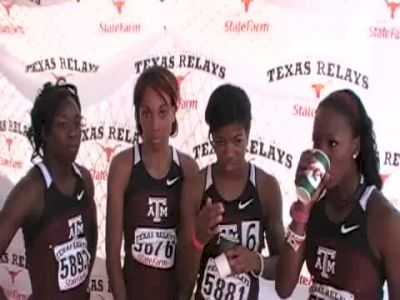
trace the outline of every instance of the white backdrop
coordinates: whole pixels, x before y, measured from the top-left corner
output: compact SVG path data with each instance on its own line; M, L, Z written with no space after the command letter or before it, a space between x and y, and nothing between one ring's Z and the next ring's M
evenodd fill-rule
M207 138L208 130L203 119L206 102L213 89L221 83L228 82L242 86L251 97L253 118L248 157L279 179L284 199L284 225L289 223L288 209L294 198L294 171L300 152L311 145L312 118L319 100L337 88L352 88L360 95L374 121L381 160L381 172L385 182L384 192L396 206L400 208L400 148L398 112L400 86L397 82L400 74L400 12L394 2L353 0L215 0L211 1L191 0L0 0L0 206L11 188L30 167L31 148L24 134L29 122L29 111L38 89L43 83L63 76L78 86L86 123L78 161L91 170L95 184L99 226L99 239L97 257L90 286L93 299L111 299L104 261L106 181L110 160L114 154L136 142L132 97L135 80L147 65L160 64L170 68L179 78L183 99L178 112L179 134L171 143L194 157L201 167L213 160ZM23 243L19 232L6 252L0 259L0 282L10 299L27 299L31 290L26 268ZM293 299L304 299L310 280L305 268ZM272 284L264 282L260 294L268 300L276 297Z

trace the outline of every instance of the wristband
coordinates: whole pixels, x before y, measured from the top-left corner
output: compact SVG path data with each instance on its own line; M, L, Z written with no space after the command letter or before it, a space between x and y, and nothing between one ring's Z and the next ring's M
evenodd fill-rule
M300 247L305 240L306 239L306 235L298 235L298 234L294 232L288 227L286 235L286 241L296 253Z
M251 272L252 276L257 277L255 278L261 277L264 271L264 260L263 256L259 253L257 251L256 255L257 254L260 260L260 270L258 274L256 274L252 269Z

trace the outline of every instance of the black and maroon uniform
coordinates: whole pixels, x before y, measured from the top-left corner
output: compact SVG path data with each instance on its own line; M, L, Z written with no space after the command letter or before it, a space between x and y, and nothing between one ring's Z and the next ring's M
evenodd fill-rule
M209 299L222 300L226 299L239 300L258 299L259 289L259 279L253 276L249 273L245 273L221 278L215 265L214 258L218 256L222 252L219 246L219 238L222 236L239 241L242 246L258 252L261 252L265 245L264 240L264 229L265 227L261 204L259 198L256 182L256 173L257 169L254 165L250 164L249 169L248 181L241 195L236 199L231 201L227 201L221 197L213 182L213 174L212 169L213 165L208 166L206 170L205 189L201 205L205 205L207 198L211 198L213 203L221 202L224 206L225 210L222 221L219 226L220 234L216 236L205 246L201 259L195 300Z
M47 168L42 162L36 166L40 171L44 179L46 188L44 192L44 207L42 216L37 222L23 228L23 234L25 242L27 262L32 288L32 300L39 300L86 299L88 283L92 264L95 258L96 242L96 234L93 230L94 224L94 203L87 196L81 173L77 166L73 165L77 180L75 191L71 197L62 193L54 183Z
M164 178L156 179L149 174L141 158L141 145L136 145L133 149L133 164L130 179L124 197L124 229L125 251L124 272L128 296L129 299L139 299L146 300L159 299L171 300L176 298L177 290L175 267L175 253L177 238L177 228L179 221L180 197L183 175L177 150L171 147L172 159L168 173Z
M371 249L367 236L367 218L368 212L367 207L370 196L375 188L374 186L361 186L362 191L358 202L345 220L338 224L330 222L326 214L323 199L313 207L307 227L306 252L306 262L314 283L310 288L310 299L323 300L327 299L356 300L374 300L383 298L383 288L384 279L382 266Z

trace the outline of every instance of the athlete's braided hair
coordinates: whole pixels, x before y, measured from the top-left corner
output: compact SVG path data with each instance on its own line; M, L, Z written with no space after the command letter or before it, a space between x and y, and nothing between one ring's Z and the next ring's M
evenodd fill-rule
M355 136L360 138L360 152L356 159L357 164L362 175L363 174L367 184L374 185L380 190L382 186L382 181L379 172L379 157L373 127L373 123L366 111L366 110L359 97L355 92L349 89L342 89L334 92L327 96L319 105L319 107L328 107L333 109L343 115L348 121L352 129Z
M51 127L54 119L55 114L60 105L66 98L71 97L77 105L81 112L81 108L80 101L77 93L77 89L74 85L66 83L65 78L59 78L55 84L49 82L45 83L35 99L33 107L31 111L31 125L27 132L27 136L33 148L33 152L31 158L31 162L37 157L43 158L45 145L44 139L42 135L49 133Z

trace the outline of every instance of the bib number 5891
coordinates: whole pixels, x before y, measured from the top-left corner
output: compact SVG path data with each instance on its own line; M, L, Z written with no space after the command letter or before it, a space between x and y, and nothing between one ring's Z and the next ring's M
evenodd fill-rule
M70 255L61 259L59 263L60 263L60 277L61 279L65 279L69 277L75 277L76 275L81 273L89 268L90 259L90 255L86 250L86 249L81 250L83 251L79 251L74 255Z

